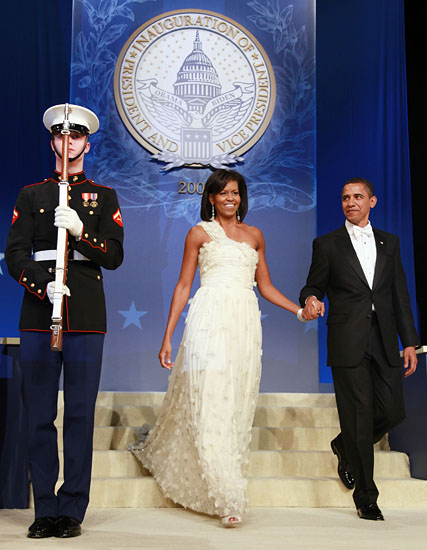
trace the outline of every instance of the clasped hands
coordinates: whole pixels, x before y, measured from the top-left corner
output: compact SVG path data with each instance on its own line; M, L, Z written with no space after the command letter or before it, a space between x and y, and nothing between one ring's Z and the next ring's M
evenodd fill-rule
M325 307L324 303L320 301L314 296L309 296L306 301L306 303L302 313L302 316L308 321L316 319L320 316L323 317L325 312Z

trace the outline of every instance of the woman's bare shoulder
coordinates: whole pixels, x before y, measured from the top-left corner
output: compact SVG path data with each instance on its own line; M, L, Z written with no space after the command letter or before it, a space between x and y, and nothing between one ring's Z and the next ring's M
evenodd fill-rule
M259 228L255 226L251 226L246 224L243 225L247 226L245 228L251 235L254 238L258 241L259 240L263 240L263 236L262 232Z
M203 245L206 242L210 241L211 239L201 225L197 225L192 227L189 231L187 235L187 241L199 247Z
M251 232L254 235L258 235L256 236L262 235L262 232L258 227L249 225L247 224L243 224L247 230Z
M247 241L257 250L263 245L264 241L262 233L260 229L255 226L251 226L247 224L242 224L242 228L247 236Z

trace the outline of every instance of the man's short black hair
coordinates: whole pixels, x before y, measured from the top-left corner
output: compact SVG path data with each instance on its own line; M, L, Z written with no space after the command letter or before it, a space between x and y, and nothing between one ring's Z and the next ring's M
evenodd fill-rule
M368 191L369 197L371 197L375 195L374 187L372 183L368 180L364 178L360 177L357 177L349 179L344 186L348 184L350 184L361 183L365 185Z

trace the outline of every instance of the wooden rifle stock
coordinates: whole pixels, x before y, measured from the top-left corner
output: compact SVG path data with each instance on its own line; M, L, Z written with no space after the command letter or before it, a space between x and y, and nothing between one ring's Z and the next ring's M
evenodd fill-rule
M51 332L51 350L56 351L62 351L63 331L63 310L64 300L63 287L66 283L68 256L68 233L66 229L62 228L58 228L57 239L57 253L55 269L55 287L54 291ZM61 171L61 177L58 185L59 191L59 206L68 206L68 201L69 141L69 106L67 102L64 111L64 118L62 132L62 148Z

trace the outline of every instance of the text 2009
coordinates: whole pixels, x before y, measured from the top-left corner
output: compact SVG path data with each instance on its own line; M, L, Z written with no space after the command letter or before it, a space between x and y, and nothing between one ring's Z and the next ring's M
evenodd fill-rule
M192 194L196 193L200 195L202 195L204 190L204 183L202 182L195 183L193 182L186 182L182 181L178 183L179 187L178 193L181 194Z

